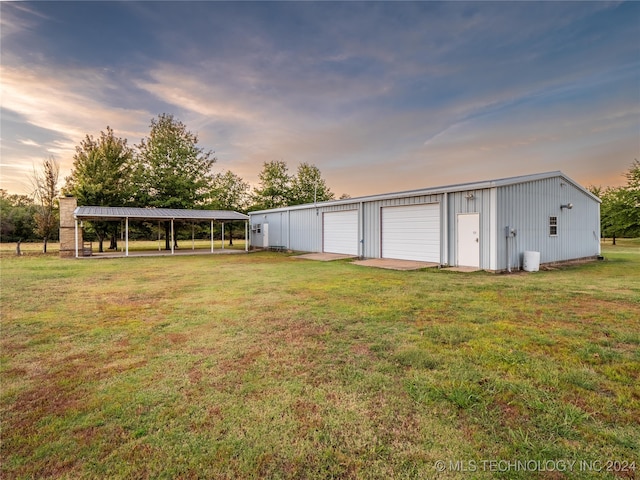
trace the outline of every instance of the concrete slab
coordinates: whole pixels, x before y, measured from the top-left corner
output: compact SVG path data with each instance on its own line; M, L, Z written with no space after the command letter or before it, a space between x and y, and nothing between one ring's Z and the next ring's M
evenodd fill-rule
M355 256L342 254L328 253L311 253L307 254L299 255L292 258L303 259L321 261L331 261L343 259L356 258Z
M458 267L447 267L446 270L450 271L466 273L470 273L482 270L476 267L456 266Z
M362 260L354 261L353 264L363 266L387 269L408 271L411 270L417 270L425 268L434 268L440 265L437 263L402 260L388 259L368 259L366 260Z

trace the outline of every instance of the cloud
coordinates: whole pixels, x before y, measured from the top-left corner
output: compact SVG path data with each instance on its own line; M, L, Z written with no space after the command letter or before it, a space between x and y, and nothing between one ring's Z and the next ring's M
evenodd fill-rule
M35 141L31 139L18 139L18 142L23 145L27 146L40 147L41 145Z
M637 155L638 81L637 25L627 19L637 18L638 5L630 3L454 3L422 2L378 3L270 3L162 2L31 4L4 4L2 8L3 162L14 165L36 154L55 154L68 169L75 145L87 134L95 135L107 125L134 143L148 133L149 119L162 112L173 114L199 135L201 147L216 150L220 169L230 169L255 185L262 162L283 159L293 168L302 161L315 163L339 190L355 195L505 175L543 169L571 168L587 176L604 168L625 170L629 155ZM17 114L9 129L6 112Z
M148 79L134 81L136 86L152 94L157 98L178 108L209 117L214 121L246 124L256 120L255 109L251 109L244 105L240 97L235 99L228 86L205 81L198 76L197 72L191 72L177 69L175 65L165 64L152 69L148 74Z
M0 38L4 41L8 38L18 33L36 28L40 21L49 19L49 17L25 3L19 2L2 2L0 5L1 12L0 19Z
M9 137L4 132L2 145L3 157L7 157L11 164L34 161L33 149L39 149L38 163L49 155L53 155L60 161L62 178L69 173L76 145L88 134L95 135L108 125L113 126L117 135L138 140L144 135L141 129L153 115L146 111L112 107L100 100L109 81L102 72L92 69L75 69L51 67L44 65L31 66L21 65L4 65L1 86L3 117L13 115L36 133L46 133L43 138L33 137L29 138ZM10 173L4 170L2 184L11 182ZM29 148L31 153L26 153L25 148Z

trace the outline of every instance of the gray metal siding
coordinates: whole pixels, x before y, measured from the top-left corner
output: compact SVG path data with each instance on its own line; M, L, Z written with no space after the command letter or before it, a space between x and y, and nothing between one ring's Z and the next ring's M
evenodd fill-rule
M457 231L457 215L468 213L479 213L480 229L479 235L480 249L480 269L489 269L491 252L490 229L489 229L491 218L491 189L481 189L479 190L474 190L455 192L448 194L448 210L449 214L448 219L448 257L445 262L450 265L458 265L457 252L457 244L458 240Z
M322 217L321 212L313 208L302 210L294 210L289 212L291 225L289 248L296 251L313 252L320 252L322 248Z
M480 269L503 270L507 268L507 242L504 231L505 225L517 229L517 235L511 242L511 266L515 268L522 265L523 252L527 250L540 251L542 264L594 256L600 253L599 240L599 219L600 205L597 199L558 172L555 176L545 175L517 178L509 181L462 185L455 191L452 186L441 192L406 192L405 196L396 194L341 201L327 204L299 206L272 211L254 212L250 214L252 225L269 223L269 245L285 246L296 251L321 252L323 244L323 212L359 209L359 255L369 258L381 258L381 208L388 206L412 205L438 203L440 207L441 264L457 265L457 214L479 213ZM558 236L549 236L549 216L558 217ZM261 235L252 234L251 245L259 247L263 245ZM572 210L560 209L560 204L574 204Z
M511 240L511 266L521 266L524 251L539 251L541 263L550 263L594 256L599 254L600 249L599 245L600 225L599 216L600 204L586 193L561 177L556 177L527 183L499 187L497 194L498 203L496 228L497 244L497 263L499 271L507 268L507 242L504 231L506 225L516 229L516 236ZM557 217L557 236L551 236L549 232L549 218L553 216ZM574 204L571 210L559 208L569 203Z
M328 205L321 207L310 206L303 209L279 210L274 212L250 213L251 226L258 224L262 225L269 223L269 246L282 246L295 251L314 252L321 252L323 231L322 216L323 212L331 212L347 210L352 210L358 206L357 204L345 204L341 205ZM261 227L261 234L252 233L251 246L258 247L263 247L263 227Z
M285 212L274 212L269 214L251 215L251 246L258 247L263 247L264 229L264 225L269 224L268 228L269 246L287 246L288 219ZM255 226L260 225L261 233L254 233Z

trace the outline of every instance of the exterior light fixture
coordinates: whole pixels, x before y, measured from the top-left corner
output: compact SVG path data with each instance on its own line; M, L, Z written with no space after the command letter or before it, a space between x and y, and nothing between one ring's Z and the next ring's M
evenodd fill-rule
M465 196L465 197L467 200L471 200L475 198L474 194L471 192L467 192Z
M569 204L563 204L560 206L561 210L565 209L565 208L570 210L571 209L573 208L573 204L571 203L567 203Z

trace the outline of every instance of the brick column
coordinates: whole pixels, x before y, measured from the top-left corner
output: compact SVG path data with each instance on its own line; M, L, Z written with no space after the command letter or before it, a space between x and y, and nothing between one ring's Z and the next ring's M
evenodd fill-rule
M76 230L74 212L77 206L77 199L74 197L61 197L59 200L60 226L60 257L75 257L76 245L76 240L75 236ZM82 247L83 243L82 232L78 227L78 241L79 255L82 255Z

